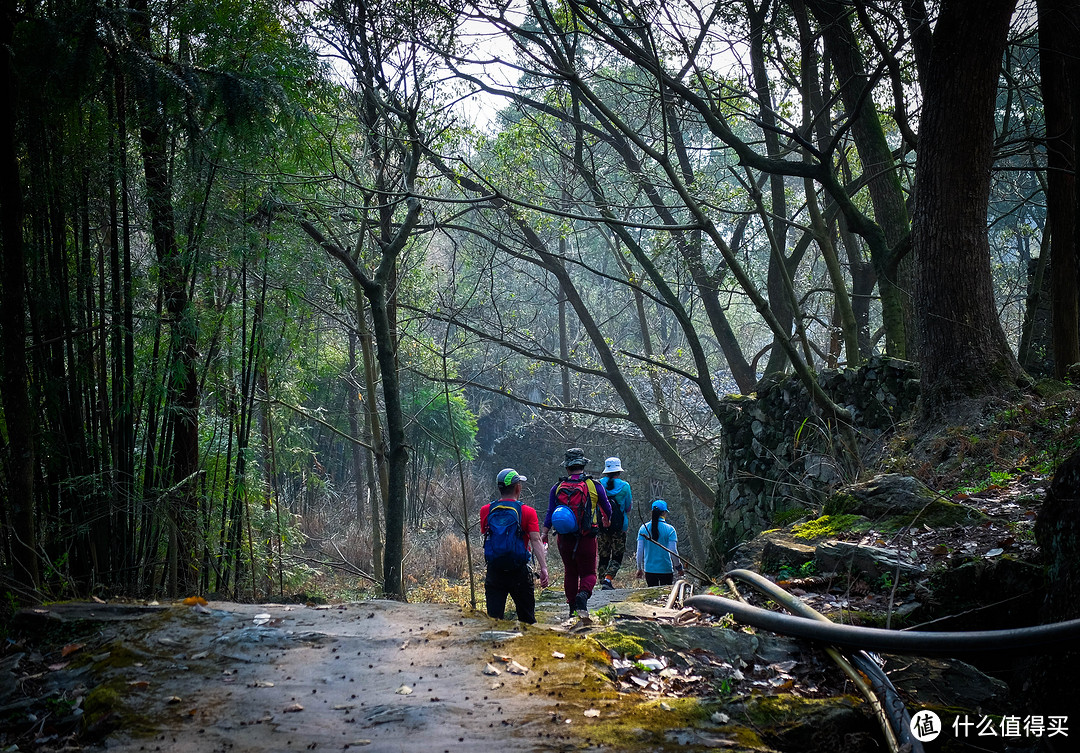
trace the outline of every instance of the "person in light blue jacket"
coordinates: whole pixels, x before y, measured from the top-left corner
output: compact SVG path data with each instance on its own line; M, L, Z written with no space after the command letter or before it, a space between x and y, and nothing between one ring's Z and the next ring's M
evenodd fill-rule
M603 578L601 590L610 590L614 588L613 581L624 559L626 548L626 538L632 507L632 494L630 484L620 477L623 468L619 457L610 457L605 460L602 485L611 504L611 513L609 525L600 529L598 540L598 566L597 571Z
M663 499L657 499L652 504L652 519L650 523L643 524L638 532L636 561L638 578L644 577L648 586L673 585L675 571L681 577L683 573L683 565L678 553L678 538L675 528L663 520L669 508Z

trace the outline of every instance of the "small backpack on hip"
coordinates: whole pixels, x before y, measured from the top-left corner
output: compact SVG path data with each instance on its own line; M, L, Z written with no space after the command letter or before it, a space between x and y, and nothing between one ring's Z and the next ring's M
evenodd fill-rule
M484 538L484 554L489 567L501 570L510 570L518 568L527 563L529 559L529 552L521 530L521 502L499 501L491 503L486 521L487 531Z

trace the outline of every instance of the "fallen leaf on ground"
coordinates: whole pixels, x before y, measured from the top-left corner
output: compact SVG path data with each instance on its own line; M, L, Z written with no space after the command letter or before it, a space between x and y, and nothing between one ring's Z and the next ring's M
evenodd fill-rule
M166 703L172 704L179 703L183 700L177 696L170 696L166 698Z
M530 672L528 668L515 661L511 661L507 668L507 671L513 674L520 675L524 675Z
M264 625L268 623L271 619L271 615L268 613L262 613L254 615L253 622L256 625Z
M406 685L403 685L397 689L396 694L403 695L407 695L412 694L413 690L412 688Z
M483 670L484 675L495 676L501 674L501 671L491 663L488 663Z
M186 606L196 606L194 605L206 606L208 603L206 599L200 596L192 596L184 599L182 603Z
M557 659L561 659L565 658L565 654L557 651L552 652L552 657Z
M83 643L72 643L64 646L61 651L62 657L66 657L84 647L86 645Z
M304 710L304 708L301 704L297 703L293 703L283 709L283 712L288 713L299 712Z
M585 717L595 718L600 716L600 711L595 709L589 709L582 712Z

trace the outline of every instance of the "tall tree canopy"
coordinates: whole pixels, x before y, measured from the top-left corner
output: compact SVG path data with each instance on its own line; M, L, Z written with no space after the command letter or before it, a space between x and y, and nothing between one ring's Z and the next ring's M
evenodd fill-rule
M247 0L169 5L80 0L50 5L4 5L0 190L4 277L0 304L3 566L14 589L29 595L110 586L141 593L212 591L254 596L281 591L304 577L304 559L292 555L302 534L349 559L347 567L392 597L407 597L410 542L437 511L453 510L454 535L466 538L474 436L490 450L498 435L531 421L567 437L590 428L636 432L672 470L692 510L726 505L728 480L686 460L687 449L719 448L727 394L754 392L793 372L813 397L815 417L845 462L858 453L850 415L818 386L822 369L856 366L878 352L920 363L925 416L947 415L957 401L1000 397L1027 381L1022 369L1051 363L1059 379L1080 356L1076 236L1077 65L1068 48L1077 0L1040 0L1036 8L895 0L873 6L824 0L728 0L710 5L626 0L302 4ZM345 531L359 544L344 554L335 535Z

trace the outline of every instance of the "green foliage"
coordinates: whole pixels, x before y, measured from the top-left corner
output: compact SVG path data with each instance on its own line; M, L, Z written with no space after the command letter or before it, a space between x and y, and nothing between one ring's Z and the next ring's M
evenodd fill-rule
M609 623L613 622L617 611L613 605L606 605L595 610L593 613L596 618L603 623Z
M790 524L807 516L807 510L803 508L793 508L791 509L775 511L772 516L772 523L779 528L783 528Z
M789 565L781 566L778 572L778 576L782 579L788 580L796 578L803 578L810 577L817 573L817 566L815 560L810 560L797 567Z
M415 385L415 388L404 397L404 408L408 423L407 433L410 444L421 457L436 463L456 459L455 448L459 448L463 459L473 460L476 453L475 441L478 428L475 416L469 408L464 396L460 390L447 392L436 385Z

